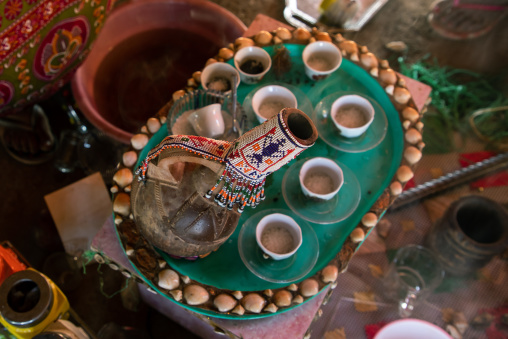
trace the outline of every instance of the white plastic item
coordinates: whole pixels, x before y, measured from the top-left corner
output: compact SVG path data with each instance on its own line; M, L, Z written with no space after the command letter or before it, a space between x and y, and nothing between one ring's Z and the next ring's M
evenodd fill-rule
M374 337L374 339L430 339L428 338L437 339L452 339L452 337L443 329L429 322L417 319L403 319L401 320L397 320L390 323L381 328Z

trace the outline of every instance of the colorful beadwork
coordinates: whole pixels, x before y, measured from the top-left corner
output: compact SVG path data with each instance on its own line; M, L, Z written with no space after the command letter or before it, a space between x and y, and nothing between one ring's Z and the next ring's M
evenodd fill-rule
M267 176L286 164L311 145L302 145L289 133L281 112L279 115L246 133L234 142L221 141L197 136L187 136L179 135L166 137L161 143L150 152L136 172L139 181L146 180L146 174L149 162L158 157L163 151L173 148L180 148L214 161L225 162L225 169L215 184L204 196L209 199L214 195L214 200L219 206L231 209L236 205L240 213L248 206L255 207L265 198L264 191L264 185Z
M181 135L173 135L167 137L156 147L149 152L142 165L137 169L136 174L139 175L138 180L142 181L146 180L146 172L148 167L148 163L159 156L164 150L175 148L183 149L195 154L198 154L207 159L223 162L232 144L231 142L213 139L199 136Z
M237 140L231 153L227 158L227 166L239 176L254 183L258 183L264 180L266 176L280 168L308 147L298 143L294 137L288 132L281 114L279 114L276 119L271 119L254 129L243 135L241 139Z

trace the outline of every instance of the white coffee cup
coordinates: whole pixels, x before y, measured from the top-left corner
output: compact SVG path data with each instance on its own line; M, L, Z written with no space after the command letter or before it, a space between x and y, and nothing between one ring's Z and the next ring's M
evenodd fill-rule
M343 172L339 165L331 159L321 157L317 157L306 161L301 167L299 175L299 179L302 191L306 197L322 200L330 200L338 193L344 182Z
M288 89L282 86L276 85L269 85L261 88L252 96L252 108L259 122L262 123L273 116L279 113L282 109L287 107L292 108L297 108L297 100L294 94Z
M302 55L302 59L304 63L306 75L313 80L320 80L325 78L338 69L342 62L342 55L337 46L330 42L322 41L317 41L307 45L304 49Z
M198 109L190 114L187 119L194 129L198 135L210 138L215 138L220 136L224 134L225 126L223 117L221 104L217 103L208 105Z
M371 103L366 99L358 95L343 95L332 103L330 117L334 124L339 130L341 135L347 138L353 138L358 137L363 134L367 130L374 120L375 110Z
M270 56L267 51L259 47L255 46L249 46L241 49L235 54L234 61L235 66L239 72L241 81L247 84L254 84L259 82L266 74L270 70L272 62ZM253 73L248 71L249 63L252 71L255 66L257 72ZM261 68L259 70L256 68Z
M201 84L205 90L212 90L227 93L229 93L232 87L232 81L233 75L236 75L236 82L235 86L238 87L240 83L240 77L238 72L235 67L229 64L222 62L217 62L210 64L204 68L201 74Z
M301 229L294 219L289 216L279 213L274 213L264 216L259 222L256 227L256 241L263 252L275 260L280 260L288 258L294 254L302 244L302 234Z
M386 325L379 330L374 337L374 339L430 339L428 338L437 339L452 339L452 337L443 329L429 322L418 319L403 319L394 321Z

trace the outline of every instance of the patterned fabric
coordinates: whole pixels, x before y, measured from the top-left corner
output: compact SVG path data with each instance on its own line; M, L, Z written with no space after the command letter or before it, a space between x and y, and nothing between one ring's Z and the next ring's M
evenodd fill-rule
M198 136L185 136L179 135L166 137L158 146L151 150L136 172L139 181L146 181L146 174L149 162L155 159L163 152L170 149L179 148L197 154L214 161L225 162L226 166L224 171L215 184L206 194L206 198L211 198L217 190L215 201L218 205L232 209L236 203L240 214L246 206L256 207L264 198L264 184L267 176L280 168L294 158L304 150L313 145L301 145L289 131L285 124L282 112L276 116L248 132L232 143Z
M114 5L115 0L0 0L0 116L13 113L30 104L48 97L70 80L74 71L87 54L92 43L104 24L106 16Z

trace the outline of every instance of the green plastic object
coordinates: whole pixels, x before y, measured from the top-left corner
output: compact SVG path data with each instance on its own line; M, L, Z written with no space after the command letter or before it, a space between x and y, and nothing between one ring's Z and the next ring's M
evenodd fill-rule
M378 145L367 151L354 153L338 150L328 145L320 139L313 146L283 168L268 177L265 190L266 198L256 209L246 208L234 233L220 248L205 258L194 261L172 258L160 252L172 268L198 282L221 289L247 291L259 291L278 288L288 285L263 280L251 272L242 262L238 248L238 236L244 223L255 214L264 209L280 209L292 212L285 202L282 192L282 180L287 169L299 159L314 157L328 157L346 165L357 177L360 189L360 201L357 208L345 219L339 222L329 224L309 223L316 234L319 242L319 253L317 261L313 268L301 281L322 269L334 258L351 232L389 184L401 162L403 147L403 133L399 114L383 89L375 79L363 69L349 60L344 59L339 69L326 79L316 82L306 77L301 55L305 45L286 44L292 63L291 70L277 80L273 72L269 72L261 82L255 85L241 84L238 89L238 102L243 103L247 95L258 86L282 82L299 88L309 98L313 108L324 98L331 94L344 91L363 94L373 99L383 110L388 121L386 134ZM272 314L248 314L241 316L208 310L177 303L197 313L212 317L244 320L271 316L291 309L299 305L280 310ZM140 154L139 159L144 159L148 152L167 136L167 129L164 125L151 139L146 147ZM255 116L247 115L248 124L257 124ZM264 48L273 56L275 52L273 46ZM145 278L146 283L158 292L158 288ZM159 293L170 300L175 302L168 294ZM310 116L314 112L304 112Z

